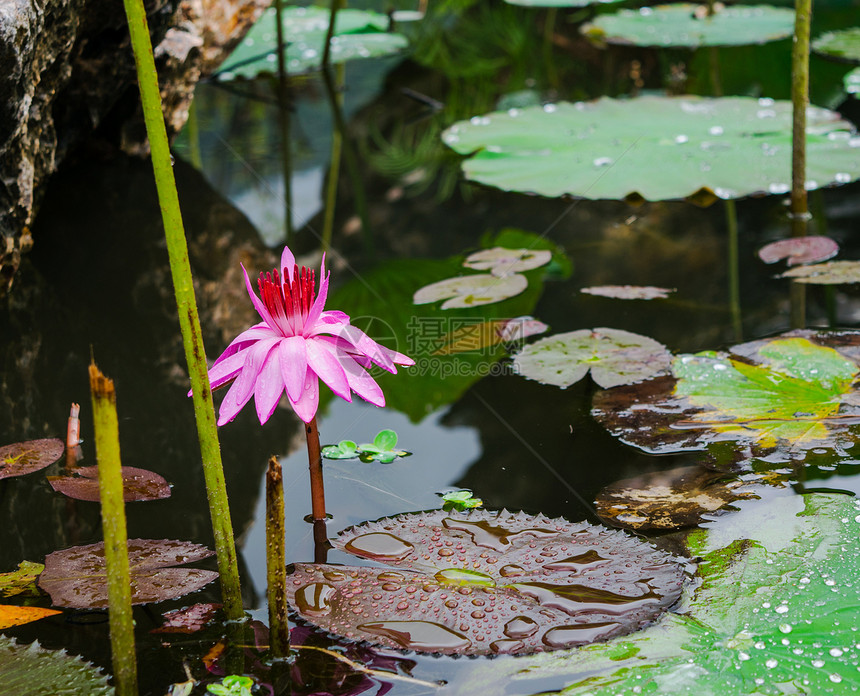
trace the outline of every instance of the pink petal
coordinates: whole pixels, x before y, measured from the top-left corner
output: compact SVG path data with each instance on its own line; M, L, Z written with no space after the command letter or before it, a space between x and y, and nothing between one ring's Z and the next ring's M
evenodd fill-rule
M278 350L281 374L283 383L291 400L297 400L301 396L307 370L307 356L304 337L299 336L281 339Z
M345 313L339 310L326 310L321 313L318 322L324 324L350 324L350 317Z
M351 389L361 398L377 406L381 407L385 406L385 399L382 390L373 378L354 360L350 356L343 354L340 359L340 363L346 374Z
M248 347L224 359L219 358L220 362L217 362L209 371L210 388L214 390L233 379L242 369L246 360Z
M258 340L273 336L273 332L265 322L261 322L239 334L213 363L213 367L222 361L247 347L252 343Z
M347 401L351 401L350 387L346 374L337 357L333 354L334 349L321 339L308 339L306 343L308 365L332 390L336 394Z
M318 406L319 394L319 381L317 376L312 370L308 370L306 374L305 381L302 391L301 397L297 400L289 400L295 412L303 422L308 423L315 417Z
M217 425L221 426L234 419L239 412L250 399L251 395L250 390L243 400L239 398L238 380L233 383L221 403Z
M327 297L329 282L329 274L326 274L324 268L325 254L323 254L323 258L320 270L320 282L319 291L306 317L304 325L307 329L306 333L312 331L322 314Z
M279 356L277 350L272 350L267 355L256 380L254 390L255 406L261 425L268 421L273 413L284 390L284 384L281 373Z
M243 354L247 357L241 371L235 381L233 388L237 390L235 398L243 404L247 402L254 390L255 384L262 369L269 353L278 343L280 339L276 338L270 338L258 342Z
M274 330L277 330L278 326L261 300L256 295L252 288L248 274L243 264L242 267L247 291L251 299L253 305L260 316L268 326Z
M280 265L278 271L287 275L288 281L291 283L293 279L295 263L295 257L286 245L282 253Z
M329 326L317 324L315 330L315 334L327 333L344 340L351 345L350 352L359 352L387 371L397 373L392 358L395 352L382 346L371 339L362 331L355 326L342 324Z

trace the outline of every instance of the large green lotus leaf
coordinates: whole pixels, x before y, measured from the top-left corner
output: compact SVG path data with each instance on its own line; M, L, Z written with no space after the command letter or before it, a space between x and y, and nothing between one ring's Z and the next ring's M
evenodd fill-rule
M812 50L827 57L850 63L860 63L860 26L847 29L826 33L815 39L812 43Z
M384 564L389 568L296 564L289 583L288 600L303 619L339 635L398 648L449 654L519 654L563 648L628 633L649 623L678 601L685 572L678 559L622 532L588 524L504 511L475 510L465 513L441 510L384 518L342 531L332 542L337 549Z
M555 8L572 8L585 7L590 5L605 4L619 2L622 0L504 0L511 5L530 7Z
M770 516L765 506L752 506L742 538L715 549L716 532L701 530L690 539L691 552L702 557L698 570L702 581L683 615L668 614L657 624L631 636L571 650L494 663L471 673L469 680L455 685L454 694L559 692L571 696L630 696L642 694L713 696L767 694L806 694L818 696L838 696L859 690L857 618L860 613L860 501L845 495L807 494L801 511L784 510L782 515Z
M624 441L655 453L705 448L712 442L739 441L760 451L792 457L805 456L806 450L821 447L839 450L856 444L855 426L860 420L860 407L853 383L859 371L856 352L860 337L856 332L835 333L795 332L784 336L735 346L729 353L707 353L677 356L673 366L674 378L661 377L636 385L604 391L595 395L592 414L611 432Z
M845 92L849 94L856 95L860 92L860 67L856 67L844 76L843 80Z
M549 336L526 346L514 358L514 367L518 373L532 380L565 388L580 380L590 371L595 382L605 388L642 381L668 368L671 362L671 355L663 345L651 338L622 330L607 328L585 329Z
M710 17L700 16L696 11L700 6L684 3L652 7L643 7L636 10L621 10L616 13L599 16L590 24L582 26L582 32L592 39L602 42L643 46L678 47L691 47L759 44L788 37L794 31L794 14L792 10L767 6L732 6L723 8Z
M107 677L90 664L86 663L78 657L67 654L64 650L58 651L46 650L35 643L24 645L4 636L0 636L0 694L20 696L48 696L69 695L106 696L114 693L114 689L107 684Z
M605 98L589 103L561 103L493 113L453 124L442 136L445 143L468 158L462 164L466 178L489 186L552 197L570 195L593 199L665 200L697 196L731 199L758 193L785 193L790 190L792 111L791 102L743 97L647 97L625 100ZM807 145L807 188L813 189L834 183L847 183L860 177L860 139L853 127L834 112L814 107L808 110Z
M403 35L388 32L389 19L386 15L355 9L345 9L338 12L331 47L330 60L335 63L356 59L386 56L403 50L409 42ZM288 44L285 53L287 73L298 74L318 69L321 63L331 10L318 7L289 7L282 11L284 40ZM237 77L252 79L260 75L277 73L277 40L275 8L270 8L260 18L237 47L218 74L220 80L231 80Z

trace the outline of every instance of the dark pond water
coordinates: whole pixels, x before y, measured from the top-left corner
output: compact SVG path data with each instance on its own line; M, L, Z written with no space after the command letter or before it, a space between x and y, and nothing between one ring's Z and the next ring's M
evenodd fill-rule
M356 147L373 234L371 251L356 224L354 188L345 173L341 175L332 252L333 307L346 309L381 341L390 343L397 324L425 314L407 302L427 264L478 248L484 236L512 227L553 241L573 265L569 278L548 278L523 312L550 324L552 334L603 325L652 336L676 353L720 349L739 341L728 305L726 212L722 202L704 209L685 202L647 203L636 208L623 202L545 199L481 188L462 181L458 160L438 139L451 122L493 109L500 99L578 100L634 90L630 61L638 61L642 89L659 89L666 75L686 73L688 90L707 92L706 58L697 54L617 47L603 54L577 39L573 15L558 15L558 39L547 60L541 30L544 14L494 3L459 14L441 9L415 34L416 56L352 63L346 69L345 111ZM36 246L1 314L0 444L62 434L71 402L81 402L85 465L94 463L87 376L90 354L117 384L123 464L158 471L174 485L171 499L128 505L129 537L185 539L213 545L169 274L149 165L92 146L79 153L52 181L34 231ZM507 508L598 523L593 501L600 490L619 479L699 463L701 453L650 456L615 439L589 415L596 387L588 378L565 390L524 380L494 355L443 377L425 360L416 372L385 381L390 408L324 398L318 421L323 442L366 441L383 428L394 428L411 456L390 464L327 461L325 471L330 532L396 513L439 508L439 491L468 487L491 509ZM197 134L182 133L175 147L177 173L210 360L242 329L255 321L239 273L240 261L255 272L268 269L283 245L285 225L281 128L273 85L265 81L231 88L202 83L195 97ZM307 462L300 423L284 406L261 428L250 406L220 432L228 489L239 546L245 606L257 620L266 620L263 476L268 456L280 456L285 473L288 560L313 561ZM61 548L101 539L98 505L67 500L52 491L41 473L0 481L0 573ZM333 120L320 79L302 76L290 85L291 184L296 255L316 263ZM780 195L738 201L743 340L771 335L789 329L789 287L754 256L760 245L787 234L786 208ZM185 680L184 662L198 679L207 677L200 659L218 640L219 630L165 643L148 633L167 609L219 598L216 583L195 596L136 611L142 693L164 694L171 683ZM788 97L788 40L767 46L720 50L725 92ZM106 616L69 611L5 633L77 654L110 669ZM814 230L840 242L842 259L860 258L860 186L853 184L813 194ZM783 505L802 488L858 492L855 458L832 456L806 472L803 484L772 489L737 506ZM860 295L848 285L829 294L817 287L807 293L807 325L853 327L860 325ZM462 684L481 661L409 655L414 677ZM626 301L583 295L580 288L608 284L651 285L678 289L668 300ZM336 688L324 664L312 663L292 693L349 693L362 679L353 675ZM812 97L833 107L839 71L815 59ZM847 24L855 6L823 8L816 18L822 29ZM506 693L525 694L564 686L537 678ZM389 694L431 693L427 686L394 680ZM445 104L437 113L404 93L404 87ZM428 359L428 343L417 342L398 349ZM329 562L356 564L349 555L332 550ZM677 534L656 541L676 549ZM369 299L365 287L378 287L381 294Z

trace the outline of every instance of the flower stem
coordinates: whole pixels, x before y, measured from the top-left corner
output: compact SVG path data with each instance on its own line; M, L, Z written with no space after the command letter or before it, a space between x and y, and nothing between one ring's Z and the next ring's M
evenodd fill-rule
M284 658L289 650L289 630L286 606L286 576L283 481L281 465L276 457L272 456L269 461L266 477L266 544L268 611L269 616L270 648L274 658Z
M104 552L107 575L110 635L112 660L116 690L119 696L132 696L137 694L137 673L126 523L118 432L118 423L114 382L103 375L95 364L89 365L89 376L92 399L104 545Z
M311 490L312 508L312 520L317 521L326 519L326 514L321 454L318 429L315 416L306 426L306 432Z
M159 202L161 208L180 325L193 394L193 402L199 438L225 611L228 619L238 621L244 618L239 580L237 559L210 386L185 237L162 110L157 76L143 0L124 0L140 89L141 101L150 148Z

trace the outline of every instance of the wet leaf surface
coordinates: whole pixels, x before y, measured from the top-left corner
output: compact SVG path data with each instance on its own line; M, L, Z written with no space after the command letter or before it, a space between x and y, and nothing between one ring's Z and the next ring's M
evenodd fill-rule
M386 518L345 530L333 542L335 547L357 556L386 564L390 569L309 564L297 564L288 584L288 601L303 619L335 634L394 648L448 654L528 653L584 644L635 630L651 621L677 601L685 573L673 557L619 531L526 514L477 510L467 513L437 511Z
M514 356L514 367L519 374L539 382L566 388L583 378L590 370L592 377L597 384L606 388L645 380L668 368L671 362L671 355L663 345L648 337L617 329L599 328L593 330L585 329L549 336L526 346L523 350Z
M844 76L843 81L844 89L847 94L856 95L860 92L860 67L859 67L852 70Z
M597 514L607 523L637 531L665 531L694 526L700 523L705 515L716 511L739 499L754 497L754 493L738 478L698 466L691 466L656 472L615 482L604 488L597 494L595 502Z
M200 589L218 576L217 572L198 569L172 567L197 561L213 555L212 551L200 545L185 541L165 540L130 539L128 545L133 604L143 604L176 598ZM53 552L45 558L45 570L40 577L39 586L50 595L54 605L79 608L103 608L108 606L106 572L103 542Z
M61 613L60 611L46 608L27 606L0 605L0 630L9 628L29 623L53 615Z
M800 283L829 285L838 284L851 284L860 282L860 261L834 261L826 263L816 264L789 269L779 277L790 278Z
M0 636L0 693L12 695L41 696L55 696L67 694L85 694L89 696L106 696L115 692L107 682L107 677L94 667L77 657L67 654L64 650L52 651L42 648L35 642L29 645L22 645L4 636Z
M121 467L123 486L123 497L126 502L156 500L170 497L171 493L170 486L164 478L152 471L131 467ZM100 496L97 466L75 468L69 476L51 476L47 478L51 486L55 491L74 499L93 502L100 502Z
M527 316L512 319L501 319L470 323L458 327L443 337L444 345L434 351L433 355L449 355L457 353L480 351L504 343L522 342L527 337L545 332L549 328L546 324Z
M669 47L691 47L760 44L792 36L794 28L794 12L788 9L765 6L750 6L736 5L719 9L710 17L706 16L707 7L693 4L682 3L641 8L634 10L623 9L615 13L603 15L582 28L583 33L593 40L615 44Z
M853 446L857 438L853 426L860 422L860 406L852 385L856 375L860 333L796 331L778 337L734 346L729 353L707 353L677 356L673 364L674 377L664 376L640 384L603 391L594 396L592 415L620 440L653 453L703 449L713 442L734 441L751 446L754 454L769 453L777 459L802 457L808 449L823 447L837 449Z
M619 0L504 0L509 4L528 7L559 8L586 7L590 5L608 4L621 1Z
M757 193L784 194L790 190L792 108L790 102L744 97L645 97L622 100L604 98L588 103L561 103L491 113L453 124L443 135L443 142L466 158L462 165L466 178L496 188L553 197L569 195L592 199L666 200L692 197L698 200L733 199ZM812 189L835 183L848 183L860 177L860 141L854 128L834 112L814 107L808 112L807 145L807 186ZM653 176L653 162L661 162L660 176Z
M815 39L812 43L812 51L827 57L850 63L860 63L860 27L851 27L843 30L825 33Z
M637 300L666 299L675 289L650 286L614 285L605 285L582 288L580 292L592 295L618 299Z
M522 293L529 286L525 276L515 273L501 277L490 274L476 274L445 279L419 289L413 296L413 303L417 305L432 303L445 300L440 309L464 308L496 303Z
M200 603L187 607L167 612L163 616L164 622L160 628L152 629L150 633L175 633L190 634L198 632L211 622L222 605L217 603Z
M702 557L698 572L702 580L684 615L666 614L660 622L634 635L569 651L519 659L509 664L495 662L477 671L452 691L458 696L473 693L479 683L483 693L501 693L501 688L521 693L562 693L568 696L631 696L642 693L712 696L789 693L840 696L860 689L856 616L860 610L860 557L857 539L860 532L860 502L848 495L802 495L800 509L771 517L760 505L751 506L743 538L723 547L717 528L698 531L691 540L691 552Z
M33 440L0 447L0 479L28 474L45 468L59 459L65 451L64 443L60 440L55 438Z
M335 64L350 60L389 55L403 50L409 42L402 34L388 32L389 18L383 14L354 9L344 9L338 12L332 44L330 60ZM303 73L320 68L330 16L329 8L313 7L286 7L282 13L284 34L286 71L291 74ZM274 8L269 8L260 18L226 61L218 76L220 81L229 81L239 77L250 79L266 74L278 74L276 16Z
M489 271L493 276L504 277L513 274L538 268L549 263L552 258L552 252L548 250L512 249L501 247L496 247L476 252L468 256L462 265L473 270Z
M783 239L770 243L761 248L758 253L759 258L765 263L771 264L783 259L791 266L821 262L833 257L838 253L839 249L838 243L826 236L804 236Z
M30 562L25 560L19 563L16 571L9 572L0 574L0 597L8 597L20 594L34 595L38 595L38 590L36 587L36 580L44 568L43 564Z

